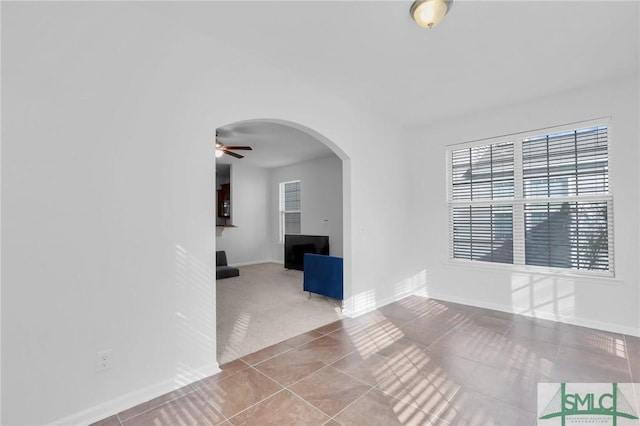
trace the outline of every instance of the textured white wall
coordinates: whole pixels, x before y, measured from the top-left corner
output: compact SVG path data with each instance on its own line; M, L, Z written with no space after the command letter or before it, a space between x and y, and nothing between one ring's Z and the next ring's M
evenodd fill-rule
M403 223L389 226L388 216L379 207L381 198L394 191L399 204L406 204L404 158L386 158L384 146L404 143L404 133L381 118L368 116L336 97L302 84L295 76L258 63L231 48L149 15L132 3L2 3L2 84L3 90L2 183L2 424L33 425L64 419L67 424L85 424L155 396L216 370L214 257L215 245L214 131L223 124L248 119L285 119L319 132L345 162L343 179L345 296L368 309L397 295L396 284L407 278L402 266ZM97 350L112 348L114 369L98 374L93 370ZM400 173L380 173L391 168Z
M270 186L269 190L272 216L270 222L271 230L269 238L269 245L272 259L282 263L284 259L284 245L279 243L279 183L296 180L300 180L302 189L301 210L302 225L301 230L302 234L313 235L329 235L330 255L343 257L343 244L342 173L342 161L336 156L328 157L274 169L270 169Z
M638 74L625 78L503 109L491 110L416 129L412 133L412 220L414 231L411 263L426 270L429 295L482 306L556 319L592 327L608 329L640 335L638 305L640 298L638 261L640 254L637 242L640 238L638 222L640 198L638 182L639 132L639 93ZM491 267L482 268L448 264L448 210L446 202L446 181L445 154L447 145L598 118L611 116L610 171L614 201L615 279L583 278L569 275L528 273Z

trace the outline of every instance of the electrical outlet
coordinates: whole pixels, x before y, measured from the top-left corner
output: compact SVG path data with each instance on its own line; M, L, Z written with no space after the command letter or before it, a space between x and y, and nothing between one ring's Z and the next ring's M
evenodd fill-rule
M107 349L109 350L105 350L97 352L96 365L96 373L108 370L112 368L112 349Z

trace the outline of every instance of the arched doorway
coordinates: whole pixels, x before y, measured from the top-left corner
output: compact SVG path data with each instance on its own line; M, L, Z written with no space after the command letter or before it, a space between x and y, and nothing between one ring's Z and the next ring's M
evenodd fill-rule
M301 233L315 235L329 235L331 255L345 258L344 287L345 300L350 294L350 251L349 158L337 145L318 132L298 123L274 119L251 119L218 126L216 131L217 141L227 147L240 146L244 149L233 150L231 155L223 154L216 161L216 189L228 195L228 203L224 207L218 199L216 225L216 250L225 250L229 263L239 266L242 272L241 277L217 281L217 342L218 362L222 364L283 340L341 318L341 302L320 303L319 296L308 297L302 291L302 272L284 270L281 230L278 226L278 188L282 183L296 181L301 182L302 199Z

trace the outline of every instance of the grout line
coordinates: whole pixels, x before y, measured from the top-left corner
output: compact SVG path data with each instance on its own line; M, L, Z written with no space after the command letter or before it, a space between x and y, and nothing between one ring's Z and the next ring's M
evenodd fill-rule
M292 390L288 388L284 388L296 397L302 400L303 402L312 407L323 414L328 417L327 421L322 424L324 424L333 419L333 416L330 415L326 413L319 408L315 406Z
M246 364L251 367L259 365L278 356L282 355L300 347L306 345L326 336L331 336L328 334L319 333L322 335L312 339L312 340L302 343L296 346L290 346L285 350L281 352L271 356L253 364L249 364L248 362L242 360L242 358L238 358L238 360L242 361ZM281 344L290 339L286 339L282 341L273 345ZM243 358L248 356L252 354L247 354ZM310 331L315 331L314 329ZM300 334L305 334L304 332ZM293 336L296 337L298 336Z
M260 372L273 381L284 387L283 389L273 394L274 395L284 390L286 390L294 395L315 409L319 411L330 418L326 421L332 420L335 416L331 416L312 404L304 398L291 389L291 387L313 375L325 369L332 368L339 372L348 376L369 387L369 388L363 395L369 392L375 385L373 386L351 375L350 374L335 367L334 368L332 364L350 355L355 352L355 348L354 350L332 362L331 364L327 364L323 362L324 366L312 372L300 379L286 386L282 385L274 379L264 373Z
M326 366L330 367L336 370L341 373L346 375L353 379L354 379L361 383L371 387L375 387L377 385L372 385L368 383L367 383L360 379L350 374L349 372L345 371L333 366L334 363L344 358L344 357L338 360L334 361L335 362ZM351 352L351 353L346 356L350 356L353 352Z
M417 408L422 411L427 415L431 417L436 418L437 416L428 412L424 411L419 403L415 401L415 397L412 397L409 393L408 395L412 399L406 399L403 397L397 396L380 388L379 386L382 381L380 381L373 387L382 393L413 407ZM446 402L444 407L438 412L438 414L442 411L464 386L464 384L452 380L452 382L459 386L450 397L445 398L442 393L443 398ZM440 386L435 386L430 378L423 375L422 369L418 368L417 375L418 375L425 379L438 390ZM427 356L429 355L423 351L421 352ZM448 377L446 372L444 372L444 376ZM448 422L445 423L449 424Z
M232 419L245 412L258 405L268 399L278 394L283 392L288 389L284 388L280 389L251 405L227 418L227 417L223 415L227 421L233 424L233 423ZM278 385L280 385L279 382Z
M276 384L277 385L283 387L242 410L234 414L230 418L225 415L212 404L209 401L206 394L198 388L197 390L201 395L205 397L206 402L210 405L224 417L226 421L233 424L234 423L230 420L234 417L252 408L275 395L277 395L287 388L267 375L250 365L248 369L251 369L252 369ZM227 378L232 377L241 372L247 370L246 368L233 374L221 380L226 380Z
M329 419L334 421L335 417L336 417L345 411L350 407L356 403L358 401L363 398L374 389L373 385L371 388L364 393L362 395L346 406L341 410Z
M568 330L564 329L563 331L562 329L562 336L557 344L557 350L550 370L548 379L546 380L552 380L553 375L560 353L562 349L565 336L568 331Z
M333 333L341 329L337 329L329 333L323 333L316 330L318 329L314 329L299 334L275 343L267 347L245 355L239 358L227 362L241 361L250 366L258 365L266 361L276 357L292 350L308 344L313 342L321 338L328 336L335 338L334 336L329 336ZM282 344L287 341L299 336L313 331L318 332L320 336L315 337L308 341L302 343L295 346L291 346L287 345L287 350L283 351L258 362L254 364L250 364L242 359L252 354L258 352L271 346ZM325 327L321 326L317 328Z
M320 369L315 370L302 378L286 386L286 387L288 390L290 386L293 386L311 376L312 375L317 373L330 367L330 364L327 364L321 361L320 362L325 365L324 366L319 368Z
M630 382L633 383L635 378L634 378L632 369L631 368L631 360L629 354L629 346L627 342L627 337L626 335L622 335L624 344L625 354L627 361L627 365L629 372Z
M267 378L272 381L278 385L283 387L284 388L285 386L281 384L269 376L265 373L264 373L253 366L248 367L251 369L252 369L261 375Z
M449 329L442 335L434 341L427 346L426 345L427 348L437 343L441 340L446 336L453 332L455 330L462 325L462 321L460 321L460 322ZM465 319L469 319L473 314L469 315L471 316L465 317Z
M459 388L452 394L450 398L446 399L446 403L438 410L436 414L430 415L434 418L431 420L439 420L443 421L447 424L451 424L438 416L446 409L452 404L450 404L454 397L456 397L461 390L463 389L464 385L461 384Z
M224 418L224 420L216 424L221 424L225 422L225 421L230 422L228 418L216 407L209 400L209 398L207 394L206 394L198 388L194 391L196 392L205 400L205 404L209 405L211 407L217 412Z
M163 406L193 393L199 389L190 384L191 390L174 398L165 401L152 406L141 412L134 415L123 420L120 419L120 413L136 407L141 404L135 406L116 414L122 426L123 422L128 421L157 408ZM156 398L159 398L169 393L174 392L183 388L179 388L175 390L159 396Z
M281 352L264 359L258 362L251 364L245 361L242 362L244 362L251 367L262 364L263 363L267 361L272 359L289 352L295 349L295 347L288 347L287 349ZM244 357L251 355L249 354Z

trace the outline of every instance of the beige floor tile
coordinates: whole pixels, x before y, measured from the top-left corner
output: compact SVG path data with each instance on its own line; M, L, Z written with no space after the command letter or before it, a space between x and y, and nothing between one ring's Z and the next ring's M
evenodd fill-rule
M318 338L323 336L323 334L316 331L310 331L289 339L281 342L293 348L307 343Z
M444 355L432 353L427 350L422 358L416 358L412 365L420 369L423 374L430 378L443 377L459 384L464 384L470 376L481 364L477 362L451 354Z
M376 389L374 389L369 392L357 400L336 416L335 420L343 426L401 426L428 425L433 418L417 407L397 399Z
M209 403L228 418L251 406L282 389L280 385L253 368L248 368L217 382L200 387L198 391L204 395Z
M327 365L319 360L314 352L309 350L301 351L296 348L260 363L255 366L255 368L279 383L284 386L288 386L302 379L312 373Z
M233 417L230 420L234 426L257 425L273 425L284 426L288 425L295 426L299 425L318 426L325 424L329 419L329 417L316 408L304 401L287 390L284 390L277 393Z
M581 327L574 326L565 328L565 332L561 344L563 346L604 355L612 355L619 356L625 352L625 341L623 335L604 331Z
M538 383L545 380L540 380L537 374L534 370L524 370L505 368L496 368L484 365L480 365L471 375L465 384L466 388L476 391L490 397L507 403L518 408L529 411L536 411L537 389Z
M97 422L90 425L88 426L119 426L121 425L120 421L116 415L112 416Z
M631 382L631 377L628 359L626 353L623 351L616 354L594 352L573 347L561 346L559 351L558 356L551 373L551 382Z
M313 331L323 334L328 334L334 331L344 327L344 323L348 320L347 319L343 320L339 320L318 328Z
M119 413L118 416L123 421L156 407L190 393L196 390L194 386L189 385L184 387L160 396Z
M530 426L535 424L536 418L535 412L521 409L484 395L474 391L462 388L438 415L438 418L453 425L460 426Z
M249 365L254 365L268 359L287 351L291 349L291 347L283 342L281 342L258 351L245 356L240 359Z
M348 354L354 351L355 348L350 343L328 336L324 336L324 337L314 340L295 349L301 353L309 352L313 354L317 360L322 362L328 365Z
M357 352L354 352L330 365L370 385L375 385L392 373L395 368L399 368L400 364L389 359L376 354L363 355Z
M433 328L414 326L411 322L400 327L400 330L406 338L419 344L426 346L436 342L438 340L445 334L447 330L437 328Z
M123 426L211 426L220 424L226 420L221 413L209 404L206 400L206 398L196 391L187 395L149 410L127 420L123 421Z
M371 388L371 386L344 373L332 367L326 367L310 375L304 379L289 387L291 391L316 407L329 416L333 416L361 396Z
M224 379L246 369L250 368L250 366L244 362L238 359L225 364L220 366L221 372L212 376L207 377L196 382L191 385L195 388L199 388L202 387L211 386L223 379Z
M450 379L445 375L438 374L428 369L423 369L410 365L405 365L395 371L375 386L377 389L398 399L421 408L424 412L435 415L445 406L447 402L461 388L460 384Z
M514 340L529 342L541 342L559 345L563 339L564 330L560 328L556 328L539 325L533 322L514 322L512 326L505 334L504 337Z

